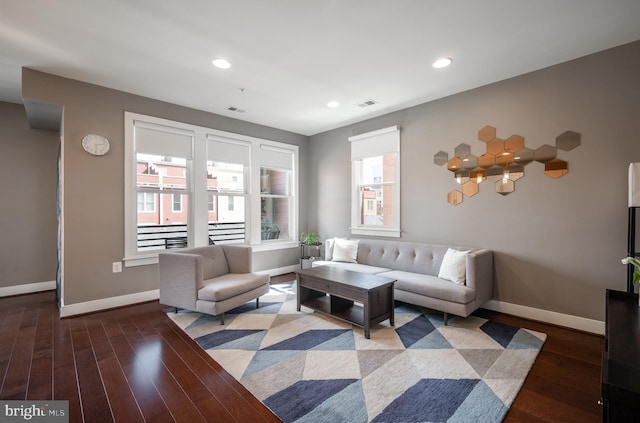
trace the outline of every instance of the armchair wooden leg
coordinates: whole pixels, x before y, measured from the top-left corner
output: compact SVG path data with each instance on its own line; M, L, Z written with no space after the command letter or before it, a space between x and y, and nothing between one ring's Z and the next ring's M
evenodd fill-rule
M224 322L224 313L222 313L221 316L221 325L222 325L226 324Z
M444 325L447 326L448 324L448 313L445 312L444 315Z
M256 308L259 308L259 298L256 298Z

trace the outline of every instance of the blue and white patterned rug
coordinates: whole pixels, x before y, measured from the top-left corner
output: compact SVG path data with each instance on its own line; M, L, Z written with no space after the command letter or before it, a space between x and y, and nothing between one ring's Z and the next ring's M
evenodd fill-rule
M372 328L370 340L365 339L362 329L304 308L296 312L295 283L272 285L270 293L260 298L260 309L255 309L255 300L225 314L226 325L220 325L219 317L186 311L168 312L168 316L203 348L224 368L285 422L501 422L519 391L546 338L545 334L493 322L473 316L465 318L452 317L444 327L442 313L396 304L394 328L387 321Z

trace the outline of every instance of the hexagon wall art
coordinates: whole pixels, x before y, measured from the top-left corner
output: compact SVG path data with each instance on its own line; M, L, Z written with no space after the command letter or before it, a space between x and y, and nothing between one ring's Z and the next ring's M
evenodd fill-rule
M498 138L496 128L489 126L485 126L478 131L478 140L485 144L485 153L479 156L471 155L471 147L464 142L455 147L454 155L450 160L448 153L444 151L437 152L434 156L434 163L439 166L446 165L448 170L453 173L455 182L460 185L460 189L450 191L447 195L447 202L454 206L462 203L464 197L472 197L478 193L480 184L486 181L494 184L496 192L502 195L507 195L515 191L516 181L525 176L525 166L534 161L544 164L544 174L553 178L560 178L568 173L568 162L557 158L557 150L569 151L579 146L581 142L581 135L573 131L566 131L556 137L555 145L544 144L534 150L526 147L524 137L515 134L505 139Z

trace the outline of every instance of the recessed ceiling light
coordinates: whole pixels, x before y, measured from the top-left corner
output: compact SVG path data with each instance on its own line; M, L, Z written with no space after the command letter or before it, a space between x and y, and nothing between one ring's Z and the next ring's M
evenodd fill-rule
M448 66L452 63L452 59L450 58L447 57L438 59L434 62L433 61L432 67L437 68L443 68Z
M221 69L227 69L231 67L231 65L229 61L225 59L221 58L216 59L212 60L213 65Z
M331 102L327 103L327 107L332 108L336 108L340 106L340 103L336 101L329 101Z

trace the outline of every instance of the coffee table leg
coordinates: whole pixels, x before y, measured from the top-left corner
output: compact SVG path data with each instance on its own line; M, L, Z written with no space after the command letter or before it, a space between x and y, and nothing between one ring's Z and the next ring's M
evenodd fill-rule
M390 326L394 326L395 307L394 300L394 284L391 284L390 288L390 292L389 296L390 300Z
M364 334L366 339L370 339L370 319L371 321L370 310L371 298L372 294L370 290L366 296L364 303L363 301L364 313L364 320L363 324L364 328Z

